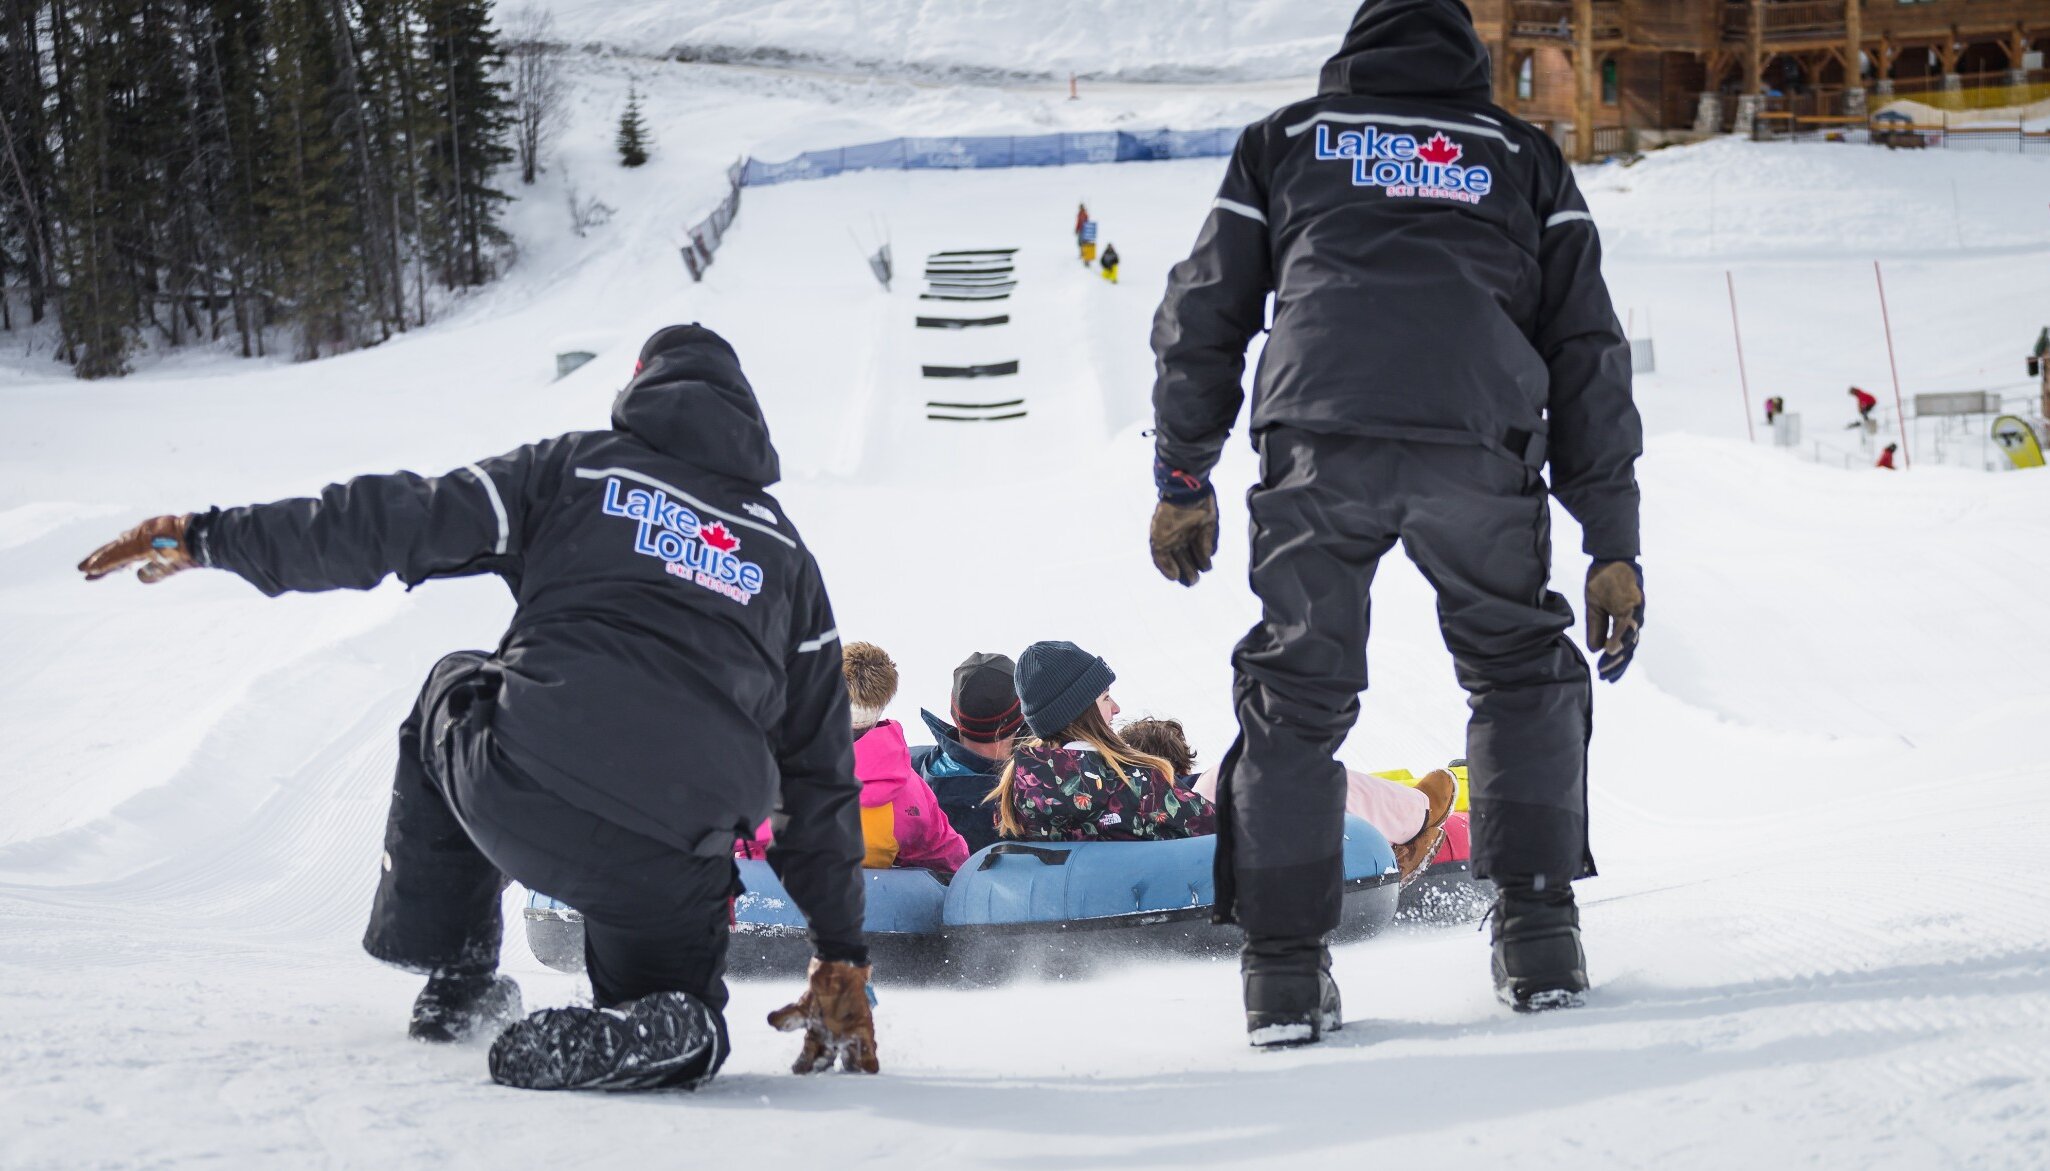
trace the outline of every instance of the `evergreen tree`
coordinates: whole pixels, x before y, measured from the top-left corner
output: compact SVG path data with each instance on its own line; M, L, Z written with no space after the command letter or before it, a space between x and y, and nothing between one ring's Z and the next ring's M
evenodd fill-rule
M326 0L270 0L274 54L266 96L271 118L268 172L259 188L268 246L279 271L278 291L300 333L299 357L308 359L347 348L357 340L354 281L356 233L344 145L336 132L337 68L320 6Z
M489 22L490 0L420 0L425 24L425 44L432 67L422 88L435 138L427 155L425 192L429 219L422 228L443 282L449 288L482 284L492 276L492 255L510 240L497 225L498 209L511 197L490 185L490 177L514 157L509 141L512 115L499 68L503 59Z
M630 85L628 103L621 117L616 138L616 144L623 165L630 168L642 166L649 160L648 148L649 136L640 110L636 88Z
M492 185L513 156L511 114L489 0L0 0L0 330L56 309L63 355L83 378L121 374L144 337L169 345L239 336L244 355L264 353L267 329L291 327L300 356L316 357L378 340L426 316L429 279L457 288L490 280L509 242L498 223L506 196Z

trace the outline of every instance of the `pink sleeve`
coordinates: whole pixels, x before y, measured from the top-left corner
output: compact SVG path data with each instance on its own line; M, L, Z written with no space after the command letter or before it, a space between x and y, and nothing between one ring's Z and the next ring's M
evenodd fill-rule
M921 777L904 780L896 818L899 842L897 865L930 868L951 873L958 870L970 853L966 842L947 819L929 785ZM906 805L915 805L921 813L915 818L907 815Z

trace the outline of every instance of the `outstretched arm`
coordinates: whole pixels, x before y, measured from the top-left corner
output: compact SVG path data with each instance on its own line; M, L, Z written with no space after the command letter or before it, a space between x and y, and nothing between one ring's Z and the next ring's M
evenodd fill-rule
M148 521L88 557L79 567L91 581L138 563L146 583L197 565L236 572L268 595L347 588L368 589L393 573L410 585L430 578L506 571L524 551L527 520L554 465L555 439L469 464L437 478L406 472L363 476L324 489L319 496Z

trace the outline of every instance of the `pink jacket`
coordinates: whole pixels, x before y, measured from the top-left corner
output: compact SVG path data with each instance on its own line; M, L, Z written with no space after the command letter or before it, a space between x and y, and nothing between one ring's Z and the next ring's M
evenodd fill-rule
M860 810L865 846L864 868L919 867L952 874L971 853L964 839L952 828L928 784L913 767L901 724L886 720L875 725L854 744L855 774L861 781ZM760 857L773 836L766 821L752 840L740 840L735 851L747 857Z

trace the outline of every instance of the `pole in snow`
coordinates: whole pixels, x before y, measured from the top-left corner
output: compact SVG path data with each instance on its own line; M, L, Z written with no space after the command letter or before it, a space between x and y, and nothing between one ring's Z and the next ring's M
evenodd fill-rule
M1748 381L1742 347L1736 300L1734 290L1733 274L1726 270L1726 282L1728 286L1732 320L1744 405L1744 413L1749 441L1755 443L1755 425L1752 418L1751 406L1748 389Z
M1077 75L1071 71L1070 78L1070 92L1068 100L1073 101L1079 99L1077 80Z
M1890 368L1895 392L1898 428L1901 434L1902 456L1902 470L1907 470L1911 463L1903 402L1893 337L1890 326L1890 317L1887 305L1880 262L1875 259L1874 264L1875 275L1882 312L1882 320L1887 342Z

